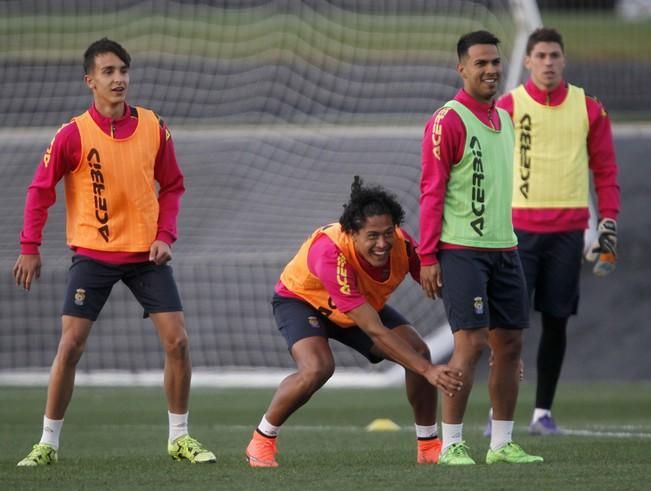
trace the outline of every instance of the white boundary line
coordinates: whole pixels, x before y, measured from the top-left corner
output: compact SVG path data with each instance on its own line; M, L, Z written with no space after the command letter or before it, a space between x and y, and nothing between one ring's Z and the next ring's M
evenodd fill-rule
M564 434L570 436L623 439L631 438L651 439L651 433L648 426L638 426L626 425L622 426L599 426L600 430L590 429L573 429L563 428ZM283 432L340 432L361 433L374 432L367 430L365 426L345 425L296 425L289 423L283 427ZM130 429L157 428L162 425L146 424L132 424L116 425L97 424L97 430L114 430L126 431ZM256 425L253 423L249 425L233 424L213 424L209 427L216 431L235 431L250 430ZM414 432L414 425L403 425L394 430L384 431L377 431L377 433L388 432ZM515 433L525 433L528 429L516 426ZM483 426L470 426L475 431L483 430ZM562 441L564 436L556 436L554 441Z
M593 428L582 429L562 428L565 435L604 438L640 438L644 439L651 438L651 427L647 425L600 425ZM368 431L365 426L345 425L304 425L287 423L283 428L283 432L287 431L312 432L320 431L329 432L372 433L389 433L393 431L408 432L414 432L414 425L398 425L395 430L379 431ZM118 429L122 430L127 429L157 428L161 426L156 424L127 424L98 424L96 429L105 430ZM218 423L210 425L210 428L216 431L235 431L250 430L254 427L255 423L249 425L235 424L223 424ZM527 433L527 428L522 425L516 425L514 433ZM476 425L469 427L473 430L478 431L483 430L484 426ZM559 441L563 441L563 435L554 437L547 437Z

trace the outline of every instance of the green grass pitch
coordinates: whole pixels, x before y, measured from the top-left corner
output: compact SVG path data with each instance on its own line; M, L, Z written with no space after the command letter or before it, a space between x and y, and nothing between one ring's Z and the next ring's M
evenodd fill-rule
M167 419L162 388L100 388L78 387L66 417L57 466L18 469L15 465L39 438L45 395L45 388L0 387L0 490L201 490L206 489L245 490L378 490L447 489L579 490L646 489L651 475L651 387L647 384L563 384L557 396L556 418L571 434L552 438L530 437L526 432L532 397L532 385L523 384L516 420L515 439L531 452L545 457L545 464L524 466L488 466L482 463L467 469L415 465L415 440L409 408L402 389L324 389L286 423L279 439L279 469L249 469L244 460L244 449L274 390L270 389L194 389L192 393L190 431L217 454L218 464L202 466L173 461L166 456ZM485 385L476 385L467 413L465 435L475 459L482 462L489 442L481 436L488 405ZM400 432L368 433L363 428L375 418L390 418L403 428Z

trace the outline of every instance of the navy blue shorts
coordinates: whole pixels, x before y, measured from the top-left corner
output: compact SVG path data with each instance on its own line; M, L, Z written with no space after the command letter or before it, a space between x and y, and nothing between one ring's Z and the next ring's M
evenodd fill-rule
M441 266L443 283L442 295L449 323L453 332L462 329L491 328L522 329L528 327L528 297L522 267L517 251L477 251L464 249L454 250L440 250L438 257Z
M82 255L74 255L68 273L67 284L62 314L89 319L95 321L108 298L114 284L119 281L123 281L132 292L144 309L144 318L151 313L170 312L182 311L182 305L171 267L167 265L156 265L150 262L117 265L101 262Z
M364 356L372 363L377 363L385 359L371 354L373 343L370 337L357 326L345 327L338 326L320 313L310 304L300 299L284 297L274 294L272 301L273 312L276 323L287 343L289 350L298 341L307 337L320 336L329 339L334 339L352 348ZM401 325L409 325L408 321L397 311L386 304L378 313L381 320L385 327L392 329Z
M584 237L583 231L576 231L557 233L534 233L516 230L519 242L518 248L526 280L530 299L533 295L533 304L535 309L553 317L565 318L577 313L579 298L580 273L582 260Z

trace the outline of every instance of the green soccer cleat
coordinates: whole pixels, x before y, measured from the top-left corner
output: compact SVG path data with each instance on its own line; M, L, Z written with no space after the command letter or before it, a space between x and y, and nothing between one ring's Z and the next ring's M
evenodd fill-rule
M185 459L194 464L215 463L216 459L215 455L210 451L203 447L203 445L195 439L187 435L175 439L173 442L168 443L168 454L175 460L181 460Z
M513 442L510 442L496 450L489 449L486 456L486 464L505 463L517 464L540 463L544 461L543 457L528 454L517 444Z
M476 462L468 455L469 447L465 444L465 440L461 442L452 444L443 451L440 455L438 463L440 465L472 465Z
M31 466L48 465L56 463L58 460L57 451L49 445L40 443L34 445L32 450L25 458L18 462L17 466Z

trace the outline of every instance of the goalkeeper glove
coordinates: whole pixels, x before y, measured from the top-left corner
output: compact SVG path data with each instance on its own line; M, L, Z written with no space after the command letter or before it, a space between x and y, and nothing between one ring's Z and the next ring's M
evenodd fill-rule
M617 225L615 220L608 218L603 218L598 224L597 230L598 236L585 254L585 258L591 262L596 262L592 272L597 276L602 277L615 271L616 263L617 229Z

